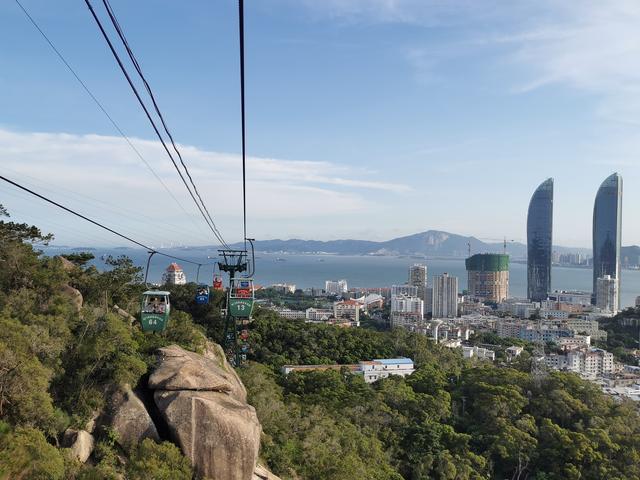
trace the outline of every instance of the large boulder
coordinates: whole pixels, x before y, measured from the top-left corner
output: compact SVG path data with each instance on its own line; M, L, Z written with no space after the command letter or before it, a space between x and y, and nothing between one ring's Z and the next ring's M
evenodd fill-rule
M246 391L234 370L220 360L209 358L186 350L176 345L158 349L159 363L149 379L148 385L151 390L169 390L173 391L186 390L224 392L229 394L241 402L246 402Z
M68 297L74 306L77 312L81 311L83 304L83 297L80 291L66 284L61 287L61 292L64 296Z
M69 448L72 455L74 457L81 463L85 463L88 459L93 451L95 444L94 438L89 432L82 430L67 429L64 433L62 444L63 448Z
M160 439L157 429L144 404L140 398L134 393L127 384L113 394L111 398L111 413L110 424L113 429L118 435L118 443L126 448L137 445L146 438L150 438L159 443Z
M261 428L253 407L238 401L226 393L211 391L163 391L155 391L156 403L166 419L173 437L201 476L218 480L251 480L259 452Z
M254 408L246 403L246 390L235 373L215 351L209 358L183 349L176 345L159 349L158 363L148 382L149 387L156 390L154 394L155 403L165 419L173 438L200 476L220 480L253 480L259 451L261 428Z

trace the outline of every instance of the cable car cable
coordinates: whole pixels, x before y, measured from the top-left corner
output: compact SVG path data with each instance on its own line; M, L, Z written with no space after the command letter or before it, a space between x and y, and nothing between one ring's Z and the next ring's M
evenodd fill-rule
M119 66L138 101L145 113L164 149L169 157L191 197L207 224L214 234L214 235L221 244L228 247L225 241L212 225L197 200L190 188L165 142L151 115L129 75L111 41L102 24L94 10L89 0L85 0L85 2Z
M193 200L210 229L213 231L214 235L221 243L225 244L222 238L218 235L216 230L212 227L210 223L186 181L176 162L168 148L151 115L129 75L113 45L101 22L97 16L89 0L84 0L110 49L121 70L125 77L138 101L145 113L163 147L170 159Z
M241 149L242 159L242 180L243 202L243 228L244 248L246 252L247 237L246 190L246 163L245 140L245 82L244 59L244 0L239 0L238 4L239 8L239 27L240 73L241 114L241 139L242 145Z
M77 192L70 190L59 185L52 185L30 175L3 166L6 175L12 175L16 181L21 181L25 186L37 190L44 195L51 194L56 195L59 200L69 201L68 205L75 205L79 201L84 209L91 205L95 205L101 212L102 218L106 219L104 215L109 212L119 219L127 219L135 221L146 229L143 234L139 233L141 230L134 231L126 227L121 227L115 223L112 223L112 228L126 229L136 236L142 239L144 235L151 235L149 228L141 222L144 219L155 225L158 220L139 211L137 212L121 206L115 206L108 202ZM168 224L163 224L163 232L169 233L173 232L180 240L184 241L186 230L179 231ZM196 237L196 232L191 229L188 233L195 238L201 239L201 233ZM208 239L210 234L206 234Z
M35 27L57 56L75 78L89 96L106 117L122 138L123 138L138 157L146 166L155 178L160 182L163 187L187 217L193 221L192 217L174 195L173 193L157 174L124 132L102 104L88 87L54 44L22 4L19 0L14 0L17 4L34 27Z
M5 177L0 174L0 179L24 191L76 216L116 235L128 241L146 249L147 251L184 262L196 265L201 265L200 263L158 251L130 237L104 225L90 218L40 194Z
M161 112L158 105L153 92L147 80L142 71L141 67L134 54L114 12L108 0L103 0L103 4L107 12L112 24L125 48L129 57L145 87L146 90L152 102L154 109L162 124L163 128L169 139L185 171L194 191L212 224L218 233L222 237L198 190L189 170L185 163Z

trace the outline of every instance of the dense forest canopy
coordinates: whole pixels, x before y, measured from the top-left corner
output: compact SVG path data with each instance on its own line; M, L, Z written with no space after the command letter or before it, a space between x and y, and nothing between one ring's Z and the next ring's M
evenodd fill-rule
M635 404L630 401L617 402L606 396L594 385L572 374L555 372L540 380L532 378L527 357L508 365L463 361L459 352L433 344L425 337L400 330L377 332L360 329L343 329L282 319L270 311L259 311L253 324L254 357L257 362L241 371L265 429L263 453L276 473L288 479L300 475L304 478L504 479L640 479L640 418ZM366 385L362 377L334 371L280 374L280 366L291 363L344 363L390 356L408 356L415 360L417 371L407 378L392 377ZM319 471L325 472L321 478L313 475Z
M603 395L595 386L571 374L551 373L539 381L531 377L527 354L510 365L463 361L459 352L432 344L426 337L399 330L380 332L367 329L346 329L287 320L268 310L258 310L251 326L251 360L240 372L263 426L262 458L283 479L335 480L378 479L640 479L640 417L632 401L617 402ZM105 272L88 265L91 254L75 253L53 259L39 254L37 246L52 239L35 227L11 222L2 208L0 224L0 479L26 478L33 479L189 479L195 476L188 461L173 443L148 440L124 450L113 431L105 427L96 431L96 446L88 464L80 465L60 443L66 428L81 428L103 408L107 394L114 386L128 384L134 387L146 381L157 347L175 344L200 352L207 338L221 341L223 294L214 291L209 305L194 304L195 284L172 287L171 327L161 335L142 333L137 318L142 283L140 270L126 257L110 258ZM417 371L407 378L393 377L370 384L346 371L293 373L285 377L280 371L284 364L351 363L375 358L405 356L414 359Z

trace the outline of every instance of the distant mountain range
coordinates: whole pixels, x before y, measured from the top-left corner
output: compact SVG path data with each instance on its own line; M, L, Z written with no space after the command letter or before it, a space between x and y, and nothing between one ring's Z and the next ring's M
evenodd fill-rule
M403 255L433 257L458 257L462 258L467 257L470 245L471 253L502 253L504 248L503 242L489 243L480 240L472 236L464 236L441 231L430 230L424 232L380 242L361 240L345 240L323 241L293 239L287 240L260 240L255 242L255 249L262 252L281 253L323 253L349 255ZM518 242L507 242L507 253L514 259L526 259L526 245ZM554 246L554 250L563 253L576 253L591 254L590 249Z
M324 241L293 239L285 240L278 239L270 240L259 240L255 242L256 251L272 253L288 253L301 254L322 253L344 255L402 255L422 257L463 258L467 257L470 245L472 254L479 253L502 253L504 248L503 242L485 242L475 237L459 235L442 231L430 230L424 232L380 242L363 240L342 240ZM622 246L621 259L623 266L640 266L640 246ZM526 259L526 245L518 242L507 242L507 252L514 261ZM578 253L591 256L591 249L574 247L554 246L554 251L561 253ZM185 250L196 251L205 250L211 255L219 247L213 246L174 247L175 251ZM45 248L45 250L55 250L64 249L80 251L91 251L97 249L93 247L74 247L57 245ZM242 249L244 244L239 242L231 245L232 248ZM130 247L116 247L120 250L128 250Z

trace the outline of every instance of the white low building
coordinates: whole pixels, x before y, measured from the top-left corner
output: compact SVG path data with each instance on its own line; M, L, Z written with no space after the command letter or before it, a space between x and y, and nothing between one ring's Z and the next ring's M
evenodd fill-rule
M281 316L287 319L291 320L306 319L306 312L298 310L292 310L288 308L278 307L272 307L271 309Z
M522 346L509 346L505 351L507 355L510 359L517 357L521 355L524 349Z
M537 311L539 304L520 299L508 299L498 304L498 311L507 313L515 317L520 318L527 319L534 315Z
M559 338L556 342L558 346L567 350L572 349L585 347L589 347L591 344L591 337L588 335L575 335L572 337L567 337Z
M590 292L574 291L570 291L556 290L549 294L549 300L559 303L574 304L572 305L591 306L591 298L592 296Z
M475 357L479 359L488 359L494 361L495 359L495 351L480 347L476 346L470 347L464 346L462 347L463 353L463 357L469 359Z
M415 370L413 359L401 357L402 358L382 359L376 359L369 361L362 361L358 364L344 365L335 364L333 365L286 365L282 367L282 372L286 375L292 372L324 371L328 370L341 371L346 370L353 374L362 374L366 383L372 383L378 380L394 375L405 377L412 374Z
M539 313L541 318L546 319L569 319L569 312L564 310L554 309L541 309Z
M399 375L404 377L412 374L415 370L413 361L408 358L395 358L391 359L377 359L370 361L364 361L360 362L360 373L363 374L365 382L372 383L380 379L385 378L391 375Z
M457 348L461 346L462 342L460 338L453 338L438 342L443 346L449 348Z
M559 370L563 370L577 373L584 377L592 379L615 371L615 367L613 354L604 350L596 348L584 348L570 351L565 354L551 354L545 356L545 363L548 368Z
M294 294L296 290L296 284L280 283L278 284L274 284L269 288L271 288L277 292L281 293L285 293Z
M305 317L308 322L325 322L330 319L333 315L333 310L316 308L311 307L305 310Z

